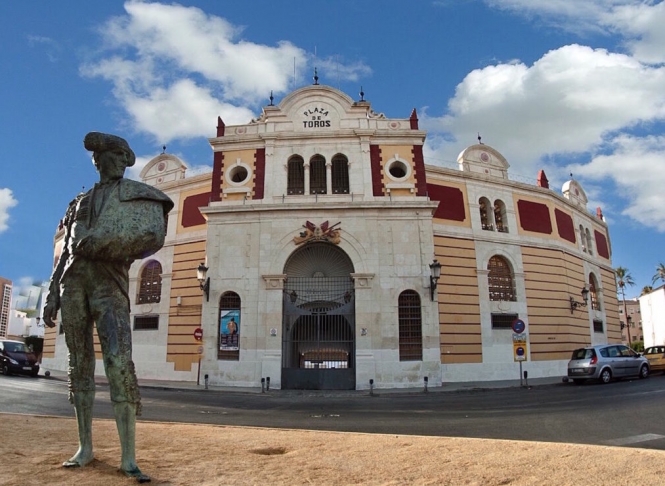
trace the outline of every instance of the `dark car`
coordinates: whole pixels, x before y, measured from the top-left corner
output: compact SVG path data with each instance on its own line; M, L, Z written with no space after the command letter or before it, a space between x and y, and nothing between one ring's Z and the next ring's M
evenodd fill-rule
M650 370L649 360L634 351L627 346L618 344L607 344L587 347L574 350L568 365L567 377L575 383L580 383L586 380L598 380L602 383L608 383L613 379L618 379L630 377L648 378Z
M22 341L0 340L0 368L5 376L13 373L30 375L34 377L38 375L40 367L36 357L26 346Z

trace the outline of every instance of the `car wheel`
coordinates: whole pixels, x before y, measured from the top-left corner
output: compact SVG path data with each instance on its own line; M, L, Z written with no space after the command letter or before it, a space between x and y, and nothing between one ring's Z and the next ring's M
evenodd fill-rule
M647 365L642 365L642 367L640 369L639 378L642 379L648 378L649 374L649 370Z
M606 384L610 382L612 378L612 374L610 370L606 368L607 369L602 370L601 374L600 375L600 379L601 383Z
M2 371L5 376L10 376L11 374L8 364L4 364L2 368Z

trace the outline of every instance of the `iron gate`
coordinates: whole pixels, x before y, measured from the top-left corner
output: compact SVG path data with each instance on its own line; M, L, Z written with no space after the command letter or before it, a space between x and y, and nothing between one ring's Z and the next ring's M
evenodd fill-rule
M285 284L283 303L282 389L342 390L355 388L355 300L353 282L350 277L289 277Z

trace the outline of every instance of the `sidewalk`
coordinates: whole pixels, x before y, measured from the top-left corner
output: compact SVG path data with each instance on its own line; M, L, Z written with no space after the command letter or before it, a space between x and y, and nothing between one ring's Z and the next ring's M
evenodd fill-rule
M361 390L284 390L273 388L262 390L261 386L253 387L241 387L208 385L207 389L202 379L199 384L192 382L139 379L139 388L184 390L212 391L216 392L258 394L264 393L274 395L320 394L342 396L358 396L371 394L369 389ZM521 387L530 388L537 386L554 385L562 385L562 377L531 378L521 383L519 379L511 380L460 382L445 383L440 386L428 386L427 391L433 393L496 389ZM372 391L372 395L396 395L424 393L424 386L416 388L394 388L390 389L376 388ZM57 370L41 370L40 376L49 371L51 379L67 381L67 372ZM108 382L105 376L95 376L96 385L107 386Z

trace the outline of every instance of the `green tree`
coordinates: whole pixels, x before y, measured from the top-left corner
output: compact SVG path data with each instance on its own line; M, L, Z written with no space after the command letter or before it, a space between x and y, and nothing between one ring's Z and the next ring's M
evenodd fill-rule
M634 286L634 281L628 269L624 267L617 267L615 270L615 277L617 285L620 291L622 296L623 306L623 313L627 331L628 341L629 347L631 344L631 340L630 329L627 317L627 311L625 297L625 286L627 285Z
M653 287L648 285L643 287L641 292L640 296L646 295L652 292L653 291Z
M665 282L665 265L661 261L656 268L656 272L653 277L652 281L652 285L653 285L659 280L661 280L661 282Z

